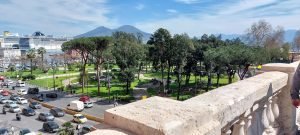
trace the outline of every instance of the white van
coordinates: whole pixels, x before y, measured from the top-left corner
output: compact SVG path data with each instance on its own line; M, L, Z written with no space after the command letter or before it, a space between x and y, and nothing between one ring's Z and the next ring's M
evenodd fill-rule
M68 109L75 111L83 111L84 107L84 103L81 101L80 101L74 100L76 101L71 101L67 108Z
M23 89L19 89L17 92L17 94L22 95L26 95L27 94L27 90Z

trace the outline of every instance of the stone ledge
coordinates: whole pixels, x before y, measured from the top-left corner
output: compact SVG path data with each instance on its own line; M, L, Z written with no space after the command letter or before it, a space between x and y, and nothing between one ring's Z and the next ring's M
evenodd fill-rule
M267 72L262 74L216 89L183 102L159 97L153 97L140 101L107 110L104 115L104 122L115 127L127 130L140 135L179 135L200 134L204 135L213 134L221 134L221 127L238 117L245 112L255 104L255 102L270 96L277 91L287 85L288 76L286 73L278 72Z
M261 70L264 71L278 71L288 73L292 73L296 71L298 64L299 66L299 61L291 63L290 64L284 63L271 63L263 65Z

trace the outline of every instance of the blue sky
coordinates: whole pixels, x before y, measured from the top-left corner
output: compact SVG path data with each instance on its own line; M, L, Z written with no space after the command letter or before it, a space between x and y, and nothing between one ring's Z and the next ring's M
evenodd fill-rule
M0 20L0 31L8 30L15 33L24 34L30 34L35 31L39 30L47 34L56 35L63 35L72 36L80 34L100 26L105 26L111 28L116 28L122 25L132 25L144 31L151 33L161 27L169 29L172 34L179 33L187 33L191 36L199 36L205 33L212 34L220 33L231 34L239 34L244 33L247 28L254 22L263 19L269 22L275 27L279 25L287 29L300 29L300 0L25 0L0 0L0 7L1 11Z

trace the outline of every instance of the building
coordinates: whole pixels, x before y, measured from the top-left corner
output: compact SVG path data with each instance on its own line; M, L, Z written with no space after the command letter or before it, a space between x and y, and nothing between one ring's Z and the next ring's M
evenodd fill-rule
M68 41L72 39L73 38L63 37L54 37L51 35L47 35L47 36L41 32L38 31L33 33L31 36L26 35L24 36L20 36L18 33L14 34L10 33L7 31L6 31L2 34L4 35L0 35L1 48L19 48L21 51L21 55L25 54L28 49L33 49L31 48L37 49L41 47L44 47L48 52L48 50L52 52L61 52L61 46L63 43Z

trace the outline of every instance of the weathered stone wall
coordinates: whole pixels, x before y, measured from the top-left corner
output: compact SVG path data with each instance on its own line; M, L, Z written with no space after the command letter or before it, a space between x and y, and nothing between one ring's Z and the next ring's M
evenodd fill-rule
M107 110L104 115L104 120L107 124L127 132L124 134L151 135L210 135L231 134L235 135L242 134L247 134L251 133L257 135L269 132L275 134L281 134L290 135L294 134L296 130L295 119L296 112L295 108L291 105L290 96L291 79L298 65L298 62L288 64L265 64L262 69L264 72L258 75L211 91L182 102L170 99L158 97L153 97ZM279 107L279 117L275 116ZM100 129L100 132L106 129Z

